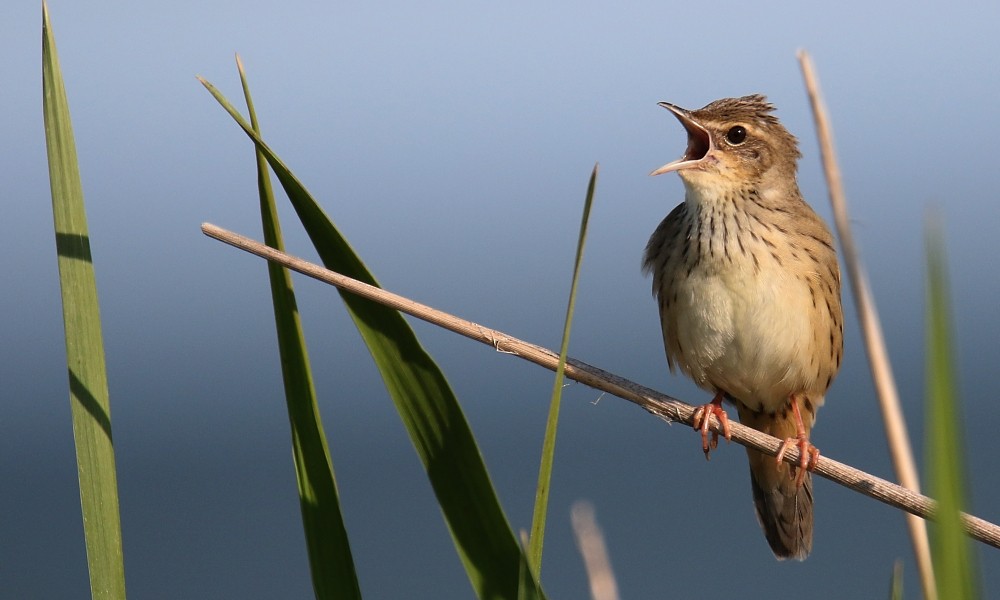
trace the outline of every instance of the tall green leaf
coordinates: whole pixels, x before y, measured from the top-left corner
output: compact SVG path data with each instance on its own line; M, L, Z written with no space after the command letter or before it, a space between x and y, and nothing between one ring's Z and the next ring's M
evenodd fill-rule
M300 504L315 595L321 599L360 599L361 595L347 534L342 515L332 463L317 403L307 348L297 308L291 275L287 269L275 263L267 263L291 433ZM255 149L264 243L278 250L285 250L266 160L260 150ZM260 131L243 65L237 56L237 64L252 126L256 133Z
M897 559L894 564L890 581L889 600L903 600L903 564L901 560Z
M529 562L536 576L540 578L546 519L552 472L565 367L579 276L586 239L590 213L597 180L598 166L595 165L589 181L579 233L569 296L565 319L559 359L555 375L542 451L528 552Z
M42 62L43 108L57 255L61 288L72 418L78 469L83 520L92 598L125 598L125 587L116 473L111 428L110 406L97 292L81 183L67 96L62 78L47 6L42 4Z
M509 599L517 597L520 589L528 598L543 597L540 588L525 566L526 559L501 508L468 423L451 388L438 367L420 344L411 328L398 312L347 293L340 293L346 306L368 347L426 471L467 574L479 598ZM201 79L203 84L263 153L285 191L325 266L330 269L373 285L377 282L341 234L300 182L214 86Z
M930 490L938 500L933 550L939 597L954 600L977 598L977 573L974 562L975 557L959 516L966 502L965 479L959 404L956 392L947 281L943 244L938 224L932 221L928 226L926 238L927 258L927 445Z

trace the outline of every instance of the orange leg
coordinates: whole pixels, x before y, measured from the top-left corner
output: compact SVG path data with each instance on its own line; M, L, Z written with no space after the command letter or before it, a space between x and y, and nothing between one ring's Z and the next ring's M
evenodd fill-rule
M711 415L715 415L719 421L724 436L727 441L731 440L731 435L728 417L722 406L724 396L723 392L718 392L711 402L697 408L693 417L693 428L701 431L702 447L707 460L711 450L717 448L719 435L717 431L711 431L711 442L709 442L709 424Z
M790 399L791 407L795 418L797 433L795 437L786 438L783 442L776 457L776 462L780 465L788 448L795 444L799 449L799 463L795 478L797 486L801 486L804 482L806 471L814 470L818 462L820 453L818 449L809 442L809 438L806 432L799 407L797 397L793 395Z

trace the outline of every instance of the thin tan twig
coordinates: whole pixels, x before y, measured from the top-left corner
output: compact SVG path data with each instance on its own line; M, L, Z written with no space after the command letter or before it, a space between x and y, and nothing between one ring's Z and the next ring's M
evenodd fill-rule
M583 558L593 600L618 600L619 596L615 577L610 562L602 532L596 521L593 507L588 501L576 501L571 508L571 519L572 525L579 549Z
M848 213L833 141L832 132L810 56L803 50L799 50L798 56L814 116L835 224L852 289L883 420L891 457L898 479L905 488L918 492L920 488L917 470L877 311L850 227ZM907 522L920 574L924 597L929 600L936 600L937 595L926 525L922 519L907 515Z
M301 259L276 250L251 239L207 223L202 225L202 231L210 237L313 278L493 347L495 338L503 338L505 347L514 355L554 371L558 363L558 353L356 280ZM678 421L691 425L696 408L684 402L578 360L568 358L565 373L566 377L637 404L647 411L668 421ZM935 504L933 500L823 455L816 466L815 473L865 495L926 519L932 516ZM783 441L751 428L730 422L732 441L775 457ZM962 514L966 530L972 538L1000 549L1000 527L977 517ZM783 459L792 464L799 464L798 446L791 446ZM721 432L717 418L711 417L710 430Z

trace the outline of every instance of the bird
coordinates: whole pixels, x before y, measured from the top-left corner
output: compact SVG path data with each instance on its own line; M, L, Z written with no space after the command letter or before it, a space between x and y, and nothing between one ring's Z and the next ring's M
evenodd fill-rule
M653 171L652 176L676 171L684 185L685 197L656 228L645 249L643 263L658 304L664 345L670 372L680 370L714 398L694 412L693 426L700 431L705 456L718 445L718 433L707 429L712 414L718 418L725 438L730 439L729 420L722 403L734 404L741 423L783 440L777 459L747 447L752 492L757 518L775 558L804 560L813 548L813 494L811 473L820 458L818 449L809 441L816 414L840 368L843 352L843 324L840 271L833 238L826 224L804 200L797 183L798 141L774 115L775 108L764 95L720 99L694 111L665 102L658 103L676 117L687 133L687 147L680 158ZM796 445L801 455L795 466L781 461L787 450Z

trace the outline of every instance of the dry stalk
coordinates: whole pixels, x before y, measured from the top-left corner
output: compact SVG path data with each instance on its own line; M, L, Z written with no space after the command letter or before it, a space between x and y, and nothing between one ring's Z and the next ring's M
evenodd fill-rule
M616 581L610 562L602 532L596 520L593 507L590 503L583 501L576 501L571 509L571 520L578 547L583 557L593 600L618 600L619 596Z
M852 289L885 429L890 454L898 479L904 487L916 492L920 489L917 470L877 311L851 230L844 193L834 147L832 132L810 56L804 51L799 51L798 56L814 116L836 229ZM937 594L925 520L907 514L907 523L919 570L924 596L927 600L936 600Z
M495 348L502 353L516 356L555 371L559 358L558 353L359 281L272 248L246 237L205 222L201 230L208 236L240 249L351 293L397 310ZM677 399L575 359L567 359L565 374L568 378L632 402L658 417L691 425L695 407ZM925 519L932 518L935 503L932 499L822 455L816 467L814 473L877 500ZM783 441L736 422L730 422L732 441L775 457ZM983 519L963 513L962 517L967 532L972 538L1000 549L1000 527ZM798 465L799 455L797 446L792 446L783 458L787 462ZM710 430L722 433L717 418L711 417Z

